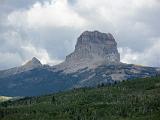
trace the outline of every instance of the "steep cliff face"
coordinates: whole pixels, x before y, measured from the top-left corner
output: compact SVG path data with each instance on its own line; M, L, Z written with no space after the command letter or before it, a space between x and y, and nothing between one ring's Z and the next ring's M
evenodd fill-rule
M67 56L65 61L61 64L56 67L59 69L61 69L65 71L66 72L74 72L80 69L86 68L86 67L90 68L94 68L100 65L107 64L119 64L120 62L120 55L118 52L117 48L117 44L112 34L108 33L108 34L96 31L90 32L92 31L84 31L79 37L76 44L74 52Z

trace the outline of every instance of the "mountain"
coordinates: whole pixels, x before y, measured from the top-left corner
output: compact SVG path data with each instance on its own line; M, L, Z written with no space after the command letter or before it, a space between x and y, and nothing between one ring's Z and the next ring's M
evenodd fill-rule
M13 101L8 101L0 104L0 120L159 120L160 118L160 77L152 77L150 78L137 79L130 81L125 81L118 84L111 85L101 86L94 88L84 88L71 90L66 92L62 92L43 96L29 97Z
M25 65L7 70L0 71L0 95L5 96L32 96L46 94L70 89L80 87L94 87L102 83L107 84L111 84L116 81L118 82L124 80L128 80L138 78L143 78L147 77L156 76L160 73L160 69L151 67L140 66L132 64L127 64L120 62L120 55L117 49L117 44L112 34L108 33L102 33L98 31L84 31L78 38L75 48L74 52L67 56L66 57L65 61L59 64L54 66L42 65L38 59L34 58L30 61L25 64Z
M24 70L29 70L43 66L42 65L41 63L37 58L33 57L32 60L28 61L25 65L22 66Z
M12 68L7 70L4 70L0 71L0 78L3 77L7 77L11 75L17 74L27 71L37 68L42 67L42 64L41 63L37 58L33 57L32 60L29 61L25 64L19 67Z
M111 33L105 34L107 33L101 33L97 31L92 32L86 31L80 35L80 36L77 41L74 52L67 56L65 61L56 67L58 69L60 69L68 73L75 72L78 70L88 67L89 69L94 68L95 68L98 66L106 64L119 64L120 62L120 55L118 52L117 48L117 44L114 38Z

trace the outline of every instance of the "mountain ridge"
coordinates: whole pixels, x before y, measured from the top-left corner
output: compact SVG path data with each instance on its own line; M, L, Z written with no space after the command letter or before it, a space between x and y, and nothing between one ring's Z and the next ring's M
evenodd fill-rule
M108 34L95 31L85 31L78 37L74 52L67 56L65 61L55 66L42 65L38 59L34 57L32 60L23 65L19 67L13 68L8 70L0 71L0 95L5 96L33 96L51 93L54 92L62 91L79 87L94 87L98 85L103 83L108 84L112 84L116 81L118 82L124 80L129 80L137 78L142 78L156 76L160 74L160 69L153 67L139 66L132 64L127 64L120 62L120 55L117 49L117 44L113 36L109 32Z
M118 52L117 48L117 44L112 34L108 33L102 33L98 31L85 31L78 37L74 52L73 52L67 56L64 62L56 66L57 69L62 70L67 73L71 73L76 72L76 71L87 67L90 68L94 68L101 65L106 64L120 64L120 55Z
M0 73L0 77L3 77L12 75L21 73L27 71L37 68L42 67L42 64L41 63L37 58L33 57L33 58L23 65L18 67L10 68L11 69L1 70Z

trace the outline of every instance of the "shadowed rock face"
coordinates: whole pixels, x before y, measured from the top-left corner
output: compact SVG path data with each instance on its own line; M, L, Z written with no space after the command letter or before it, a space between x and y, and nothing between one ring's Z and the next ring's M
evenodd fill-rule
M120 55L118 52L117 48L117 44L112 34L108 33L109 34L99 32L97 31L89 32L91 31L84 31L79 37L76 44L74 52L67 56L65 62L59 65L58 68L60 68L66 72L74 72L78 70L86 67L91 68L93 68L103 64L119 64L120 62Z

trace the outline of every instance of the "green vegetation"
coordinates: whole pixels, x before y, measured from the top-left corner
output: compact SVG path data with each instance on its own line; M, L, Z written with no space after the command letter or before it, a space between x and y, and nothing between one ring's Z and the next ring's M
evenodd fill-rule
M28 97L18 100L14 101L10 101L4 102L0 104L0 120L160 120L160 77L153 77L155 78L150 78L138 79L130 81L126 81L112 85L103 85L96 88L87 88L77 89L65 92L49 95L37 97Z

